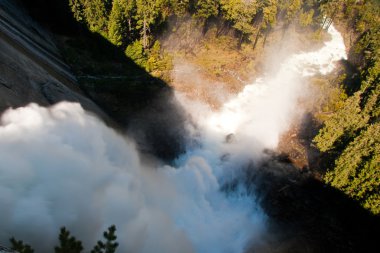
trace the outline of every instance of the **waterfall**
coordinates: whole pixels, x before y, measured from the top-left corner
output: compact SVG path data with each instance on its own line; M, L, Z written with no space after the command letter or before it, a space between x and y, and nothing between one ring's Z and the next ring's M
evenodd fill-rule
M218 253L243 252L249 243L255 243L265 231L267 217L250 193L242 186L237 185L233 191L228 192L220 190L225 184L242 175L239 169L250 161L260 158L263 149L276 147L280 136L288 127L297 111L297 102L308 90L307 78L319 73L323 75L332 71L336 61L346 57L342 36L331 26L328 32L332 38L318 51L293 54L284 61L274 75L263 75L215 112L207 109L205 105L196 105L179 94L178 97L195 122L196 128L189 126L195 144L190 145L186 153L174 161L175 166L147 165L141 162L133 141L116 133L95 117L85 112L78 104L64 102L47 109L34 104L19 109L10 109L2 115L0 129L0 241L3 245L12 235L31 244L40 252L52 251L60 226L66 226L87 247L94 244L108 226L114 223L117 227L118 241L120 245L119 252L140 252L144 253L159 252L174 253L183 252Z

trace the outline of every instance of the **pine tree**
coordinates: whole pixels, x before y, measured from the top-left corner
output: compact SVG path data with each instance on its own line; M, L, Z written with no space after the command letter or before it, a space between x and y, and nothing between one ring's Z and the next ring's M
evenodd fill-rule
M265 37L264 38L264 43L263 43L265 46L266 39L268 35L271 30L275 25L277 20L276 21L277 13L277 4L278 6L277 0L266 0L264 3L263 10L262 8L263 15L263 19L262 23L261 28L264 32Z
M185 15L189 10L190 6L190 0L170 0L170 5L172 10L175 15L181 17Z
M211 0L197 0L195 5L195 9L196 11L195 16L204 20L206 20L209 18L214 16L215 18L218 14L219 10L219 1Z
M380 214L380 174L379 170L380 162L380 122L378 122L361 131L359 135L351 142L347 146L336 161L334 169L328 172L325 177L326 182L339 189L343 190L346 194L362 203L364 206L376 214Z
M302 0L279 0L279 6L283 13L284 11L285 13L285 20L286 24L290 24L296 18L298 14L301 9L302 5Z
M223 12L223 15L225 19L233 24L233 27L241 33L240 44L244 37L248 37L253 34L255 30L253 24L256 15L259 9L259 4L255 1L233 0L221 0L221 8Z
M166 19L169 14L166 8L170 3L166 0L136 0L137 11L135 16L137 21L136 28L140 30L140 34L142 39L142 44L145 51L148 48L150 43L149 39L151 32L151 28L154 24L156 26Z
M74 18L79 22L85 22L84 11L84 0L69 0L69 5L73 14Z
M302 27L306 27L312 24L313 22L314 10L312 9L308 11L302 11L300 14L299 19L299 23Z
M55 247L55 253L80 253L83 249L82 242L78 240L73 236L71 236L69 231L64 227L62 227L60 231L59 237L59 241L60 245Z
M84 16L86 20L86 22L90 30L94 32L98 32L102 34L103 35L105 35L107 27L108 15L108 11L106 7L106 5L110 1L96 0L84 0Z
M121 46L126 43L127 29L127 18L125 15L125 13L122 8L122 1L120 0L114 0L113 3L112 10L109 18L108 27L108 38L110 42L117 46Z
M26 244L22 241L20 240L16 240L13 236L11 239L10 237L11 247L12 249L20 253L34 253L34 251L31 247L30 245Z
M136 41L129 45L127 47L125 51L126 56L130 58L132 60L138 65L143 68L145 68L146 67L147 57L143 47L143 45L140 40L136 40Z
M116 250L118 246L118 244L116 241L117 237L115 233L116 233L116 227L117 226L113 225L108 228L108 231L103 232L103 236L106 242L98 241L97 244L91 252L92 253L114 253Z
M122 6L124 9L124 14L127 19L128 26L128 30L130 34L135 30L135 25L136 27L135 20L136 13L137 11L136 0L121 0Z

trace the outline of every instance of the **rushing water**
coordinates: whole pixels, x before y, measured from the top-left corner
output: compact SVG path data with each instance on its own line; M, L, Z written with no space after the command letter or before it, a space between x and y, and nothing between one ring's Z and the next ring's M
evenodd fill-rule
M217 112L211 112L203 105L194 106L192 102L181 100L197 124L197 129L192 129L196 145L190 145L186 153L175 161L175 167L146 168L139 160L139 156L132 142L118 135L93 116L89 115L77 104L62 103L48 109L36 105L10 110L3 115L0 128L0 243L4 244L11 234L30 243L41 252L48 252L56 241L59 227L66 225L86 246L92 245L108 225L116 223L120 252L157 252L174 253L183 252L218 253L243 252L248 243L254 243L265 231L266 217L251 194L246 193L243 186L228 194L220 190L224 184L240 176L239 168L251 160L260 158L263 148L275 148L281 133L287 129L297 109L297 100L306 94L308 86L305 78L319 73L325 74L333 70L336 61L346 57L342 36L332 26L329 30L332 39L318 51L296 54L287 58L274 75L259 78L226 104Z

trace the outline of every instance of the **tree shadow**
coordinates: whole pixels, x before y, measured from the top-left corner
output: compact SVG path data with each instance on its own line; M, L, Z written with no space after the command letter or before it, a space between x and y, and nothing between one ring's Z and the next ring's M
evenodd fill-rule
M162 80L152 76L125 55L124 51L112 44L99 34L90 32L83 24L79 23L72 17L68 1L54 0L39 0L33 1L19 0L26 8L31 16L50 32L64 59L77 79L77 83L82 93L94 102L120 126L120 130L127 130L128 134L134 137L141 151L149 153L166 161L171 161L184 150L185 126L185 119L184 111L175 99L173 90ZM67 99L63 96L59 99L55 98L47 102L51 104Z
M346 73L346 77L343 81L343 87L347 94L348 95L350 96L360 89L360 86L362 81L360 71L354 65L354 64L347 60L342 59L340 62L344 68L344 73Z

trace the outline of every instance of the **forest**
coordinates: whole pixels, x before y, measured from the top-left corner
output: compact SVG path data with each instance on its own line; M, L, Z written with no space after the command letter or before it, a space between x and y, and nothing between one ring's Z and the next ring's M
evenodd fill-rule
M169 22L175 22L177 27L185 20L192 19L196 27L202 27L205 33L212 23L218 22L218 34L227 29L232 29L239 44L246 43L252 43L254 49L261 37L265 43L266 37L275 25L277 20L282 20L285 27L295 20L303 27L316 26L322 22L324 15L319 7L319 1L307 1L303 2L299 0L289 1L235 1L223 0L219 1L205 0L194 1L190 0L126 1L98 1L70 0L69 3L73 14L76 20L87 26L90 31L98 33L115 45L123 49L126 55L148 71L152 73L160 73L171 68L170 56L162 52L158 38ZM327 6L323 8L328 10Z

